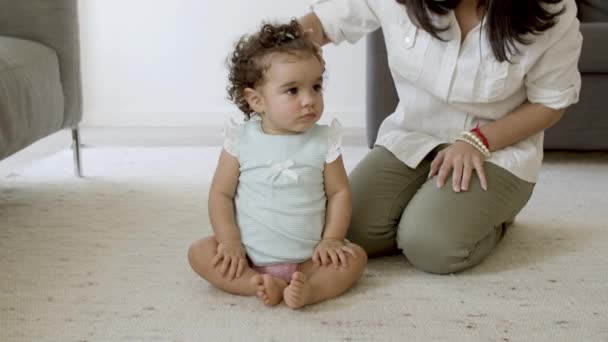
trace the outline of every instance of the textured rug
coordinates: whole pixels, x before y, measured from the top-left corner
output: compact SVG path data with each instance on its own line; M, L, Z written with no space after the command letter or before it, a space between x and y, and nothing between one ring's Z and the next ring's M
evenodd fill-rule
M547 156L541 179L530 202L496 251L478 267L460 274L441 276L426 274L413 269L402 256L371 260L362 280L353 289L341 297L294 312L281 305L268 309L255 298L231 296L211 287L190 270L185 255L191 241L211 233L206 210L206 196L219 149L214 147L126 148L115 147L84 149L85 179L73 178L71 152L64 150L14 170L3 170L0 186L0 341L359 341L608 341L608 183L608 154L555 154ZM348 169L361 157L365 148L346 148L345 155Z

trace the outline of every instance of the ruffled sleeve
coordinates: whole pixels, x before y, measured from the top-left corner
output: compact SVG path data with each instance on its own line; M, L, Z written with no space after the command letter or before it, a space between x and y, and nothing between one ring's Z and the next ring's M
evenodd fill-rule
M343 133L342 126L336 118L331 123L328 130L328 149L325 162L328 164L336 160L342 153L341 147L342 143L342 137Z
M237 124L232 117L229 122L225 125L224 130L224 139L223 148L231 155L236 158L238 158L238 143L241 130L242 130L243 124Z

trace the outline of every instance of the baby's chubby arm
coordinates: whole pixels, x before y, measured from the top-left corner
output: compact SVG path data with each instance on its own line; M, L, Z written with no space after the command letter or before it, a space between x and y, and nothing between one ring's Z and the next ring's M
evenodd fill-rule
M239 172L239 165L238 160L223 149L222 150L214 175L209 193L208 204L209 215L215 238L218 243L217 253L211 262L215 266L221 265L219 270L222 274L230 278L239 277L242 273L247 263L245 250L241 243L240 233L236 224L235 215L234 198L238 184Z
M313 255L313 262L316 264L321 264L325 265L332 264L337 267L341 264L345 268L347 264L346 252L356 257L354 251L344 243L345 236L349 225L352 211L351 192L343 162L341 155L333 162L325 165L324 174L324 181L327 200L326 217L322 240L317 247Z
M331 239L344 240L350 221L352 208L351 197L351 191L341 155L333 162L325 165L324 174L324 179L325 191L327 199L326 220L323 236L323 238Z

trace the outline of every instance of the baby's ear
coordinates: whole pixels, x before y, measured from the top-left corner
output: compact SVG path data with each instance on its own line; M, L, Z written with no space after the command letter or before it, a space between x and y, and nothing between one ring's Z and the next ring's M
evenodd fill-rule
M263 113L264 111L264 105L262 96L255 89L251 88L245 88L244 91L244 96L249 105L255 112L259 113Z

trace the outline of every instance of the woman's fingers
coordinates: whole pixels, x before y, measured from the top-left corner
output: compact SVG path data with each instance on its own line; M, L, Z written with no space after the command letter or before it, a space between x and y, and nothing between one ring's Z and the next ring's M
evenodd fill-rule
M453 161L452 183L452 187L454 192L460 192L463 173L463 164L462 160L459 158Z
M478 156L478 152L472 146L465 144L456 144L456 143L439 152L430 165L429 178L436 175L436 186L441 189L445 184L448 178L452 175L452 187L454 192L466 191L469 189L470 181L475 170L480 180L481 187L487 191L487 181L483 166L483 159Z
M487 178L486 180L485 172L483 166L483 161L477 158L473 160L474 167L480 180L481 186L484 190L488 190Z
M444 158L445 153L442 151L437 154L437 155L432 162L430 167L430 171L428 177L429 178L430 178L436 175L439 168L442 165Z
M445 184L445 182L452 168L452 167L451 163L447 162L443 162L440 167L437 176L436 184L438 188L442 188Z
M460 183L461 190L466 191L468 190L472 173L473 169L471 162L467 161L464 165L463 170L461 184Z

